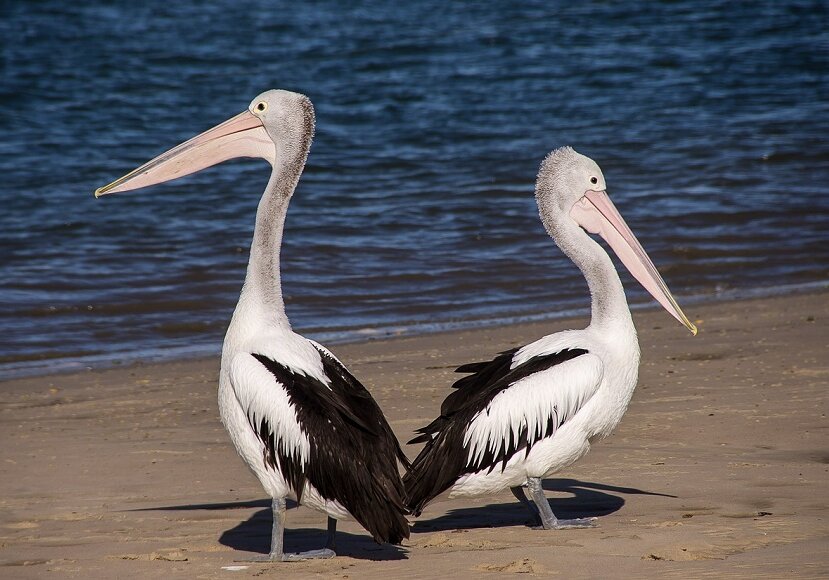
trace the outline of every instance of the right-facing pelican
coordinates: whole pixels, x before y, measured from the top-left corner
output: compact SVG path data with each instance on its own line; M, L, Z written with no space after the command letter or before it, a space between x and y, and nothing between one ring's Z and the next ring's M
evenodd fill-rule
M273 528L270 554L256 560L286 561L332 557L337 519L354 518L369 531L377 542L399 543L410 535L402 485L396 461L409 465L385 417L368 391L328 349L293 332L286 314L281 290L280 250L287 209L306 162L314 131L314 108L306 95L273 89L257 96L246 111L170 150L96 192L96 196L146 187L181 177L235 157L260 157L272 165L271 177L259 203L245 282L224 340L218 391L220 416L237 451L273 499ZM285 553L283 547L286 497L329 515L327 548L301 553Z
M567 146L554 151L542 162L535 189L542 224L561 250L579 267L587 281L592 298L590 326L582 330L570 330L549 335L523 347L502 353L491 361L464 365L456 371L472 374L457 381L441 406L441 414L409 443L426 442L404 479L412 513L418 516L428 502L449 489L451 496L471 496L496 493L508 488L536 516L544 530L595 526L595 518L559 520L553 513L543 491L541 480L579 460L589 449L591 442L611 434L625 412L637 382L640 353L636 332L619 277L608 254L586 232L601 235L635 277L665 309L696 335L696 327L686 318L644 250L607 196L605 178L596 163Z

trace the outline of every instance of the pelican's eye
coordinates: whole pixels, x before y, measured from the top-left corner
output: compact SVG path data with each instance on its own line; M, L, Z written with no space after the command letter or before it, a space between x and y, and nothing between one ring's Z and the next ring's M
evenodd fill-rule
M256 111L261 112L262 112L266 111L267 107L267 103L263 101L258 103L255 107Z
M598 183L598 181L597 177L594 176L590 178L590 180L591 184L595 184L594 185Z

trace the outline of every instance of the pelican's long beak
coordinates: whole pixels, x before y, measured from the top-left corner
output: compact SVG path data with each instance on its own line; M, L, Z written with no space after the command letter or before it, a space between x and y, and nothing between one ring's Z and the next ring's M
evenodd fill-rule
M124 176L95 191L96 198L106 194L137 189L176 179L201 170L226 160L239 157L262 157L273 163L275 156L275 147L260 119L249 111L245 111L160 155Z
M600 235L611 247L630 272L663 307L696 336L697 327L685 316L649 257L608 196L604 191L587 191L583 197L574 205L570 212L571 217L581 226L591 233Z

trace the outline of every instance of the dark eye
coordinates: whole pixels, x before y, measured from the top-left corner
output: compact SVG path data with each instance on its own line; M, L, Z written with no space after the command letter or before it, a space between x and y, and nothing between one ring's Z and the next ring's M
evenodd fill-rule
M591 184L595 184L594 185L598 183L598 181L597 177L594 176L590 178L590 180Z
M264 102L259 102L256 106L256 110L260 112L264 112L266 110L267 106L268 105Z

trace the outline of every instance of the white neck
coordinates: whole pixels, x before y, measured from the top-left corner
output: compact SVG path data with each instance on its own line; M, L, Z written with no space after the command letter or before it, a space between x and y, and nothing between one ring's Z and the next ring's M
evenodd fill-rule
M622 284L617 271L609 255L601 246L579 227L563 229L554 239L557 244L582 272L588 284L591 296L591 326L596 328L615 327L621 325L633 327L632 319Z
M245 304L247 311L253 310L259 319L290 330L290 324L286 315L281 286L280 255L285 220L289 203L304 167L311 141L311 134L295 135L296 143L277 144L277 154L271 175L257 209L256 220L245 282L241 293L239 305Z
M608 253L594 240L567 214L548 207L540 207L541 218L546 230L558 246L574 263L582 272L588 284L591 296L591 327L599 329L635 331L623 287L617 271Z

